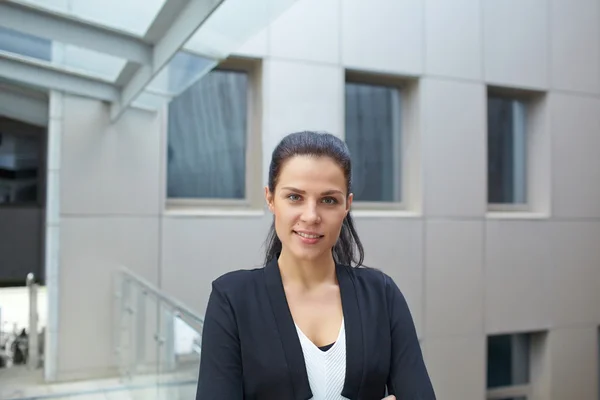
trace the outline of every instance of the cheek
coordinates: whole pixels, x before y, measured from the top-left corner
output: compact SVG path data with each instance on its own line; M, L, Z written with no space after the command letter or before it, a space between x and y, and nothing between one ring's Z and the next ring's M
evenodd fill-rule
M276 207L274 211L275 221L276 226L286 226L295 223L298 217L297 212L293 208L287 207Z
M328 220L329 229L332 231L340 231L346 214L343 210L337 210L334 212L330 213L327 220Z

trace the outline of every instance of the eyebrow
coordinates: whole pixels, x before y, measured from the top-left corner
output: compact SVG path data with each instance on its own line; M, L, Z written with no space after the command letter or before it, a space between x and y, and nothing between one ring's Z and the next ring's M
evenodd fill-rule
M345 194L341 191L336 189L330 189L332 190L328 190L321 193L321 195L326 195L339 194L343 195ZM289 187L284 187L281 189L296 192L300 194L304 194L307 192L306 191L298 189L299 188Z

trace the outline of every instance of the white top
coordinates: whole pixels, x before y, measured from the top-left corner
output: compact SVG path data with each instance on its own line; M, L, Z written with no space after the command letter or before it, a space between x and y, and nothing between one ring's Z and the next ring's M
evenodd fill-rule
M346 337L345 332L344 321L343 319L338 337L333 346L326 351L319 349L301 330L296 324L296 327L304 356L309 383L313 394L313 400L345 400L346 398L341 395L345 381L346 367Z

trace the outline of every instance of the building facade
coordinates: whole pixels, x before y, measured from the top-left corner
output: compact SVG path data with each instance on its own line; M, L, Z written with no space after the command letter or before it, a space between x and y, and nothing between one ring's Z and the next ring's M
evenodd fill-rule
M600 55L600 5L597 1L527 0L460 0L449 2L426 0L299 0L192 87L157 111L129 108L117 122L111 122L110 108L102 101L55 90L49 93L45 259L51 329L47 334L52 376L61 381L115 374L113 331L113 273L123 265L202 315L213 280L225 272L262 265L263 243L272 218L262 200L271 151L284 134L301 130L328 131L346 139L355 159L356 224L366 252L365 264L382 269L396 280L411 308L429 372L439 398L467 400L510 398L597 400L599 393L600 289Z

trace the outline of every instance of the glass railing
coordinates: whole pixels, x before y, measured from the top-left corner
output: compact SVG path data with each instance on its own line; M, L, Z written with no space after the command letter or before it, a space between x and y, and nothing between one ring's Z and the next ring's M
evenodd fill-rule
M129 396L132 400L145 399L186 400L195 398L201 347L201 336L203 319L178 301L166 295L153 285L132 273L123 269L117 273L115 281L114 326L114 349L122 382L128 388Z

